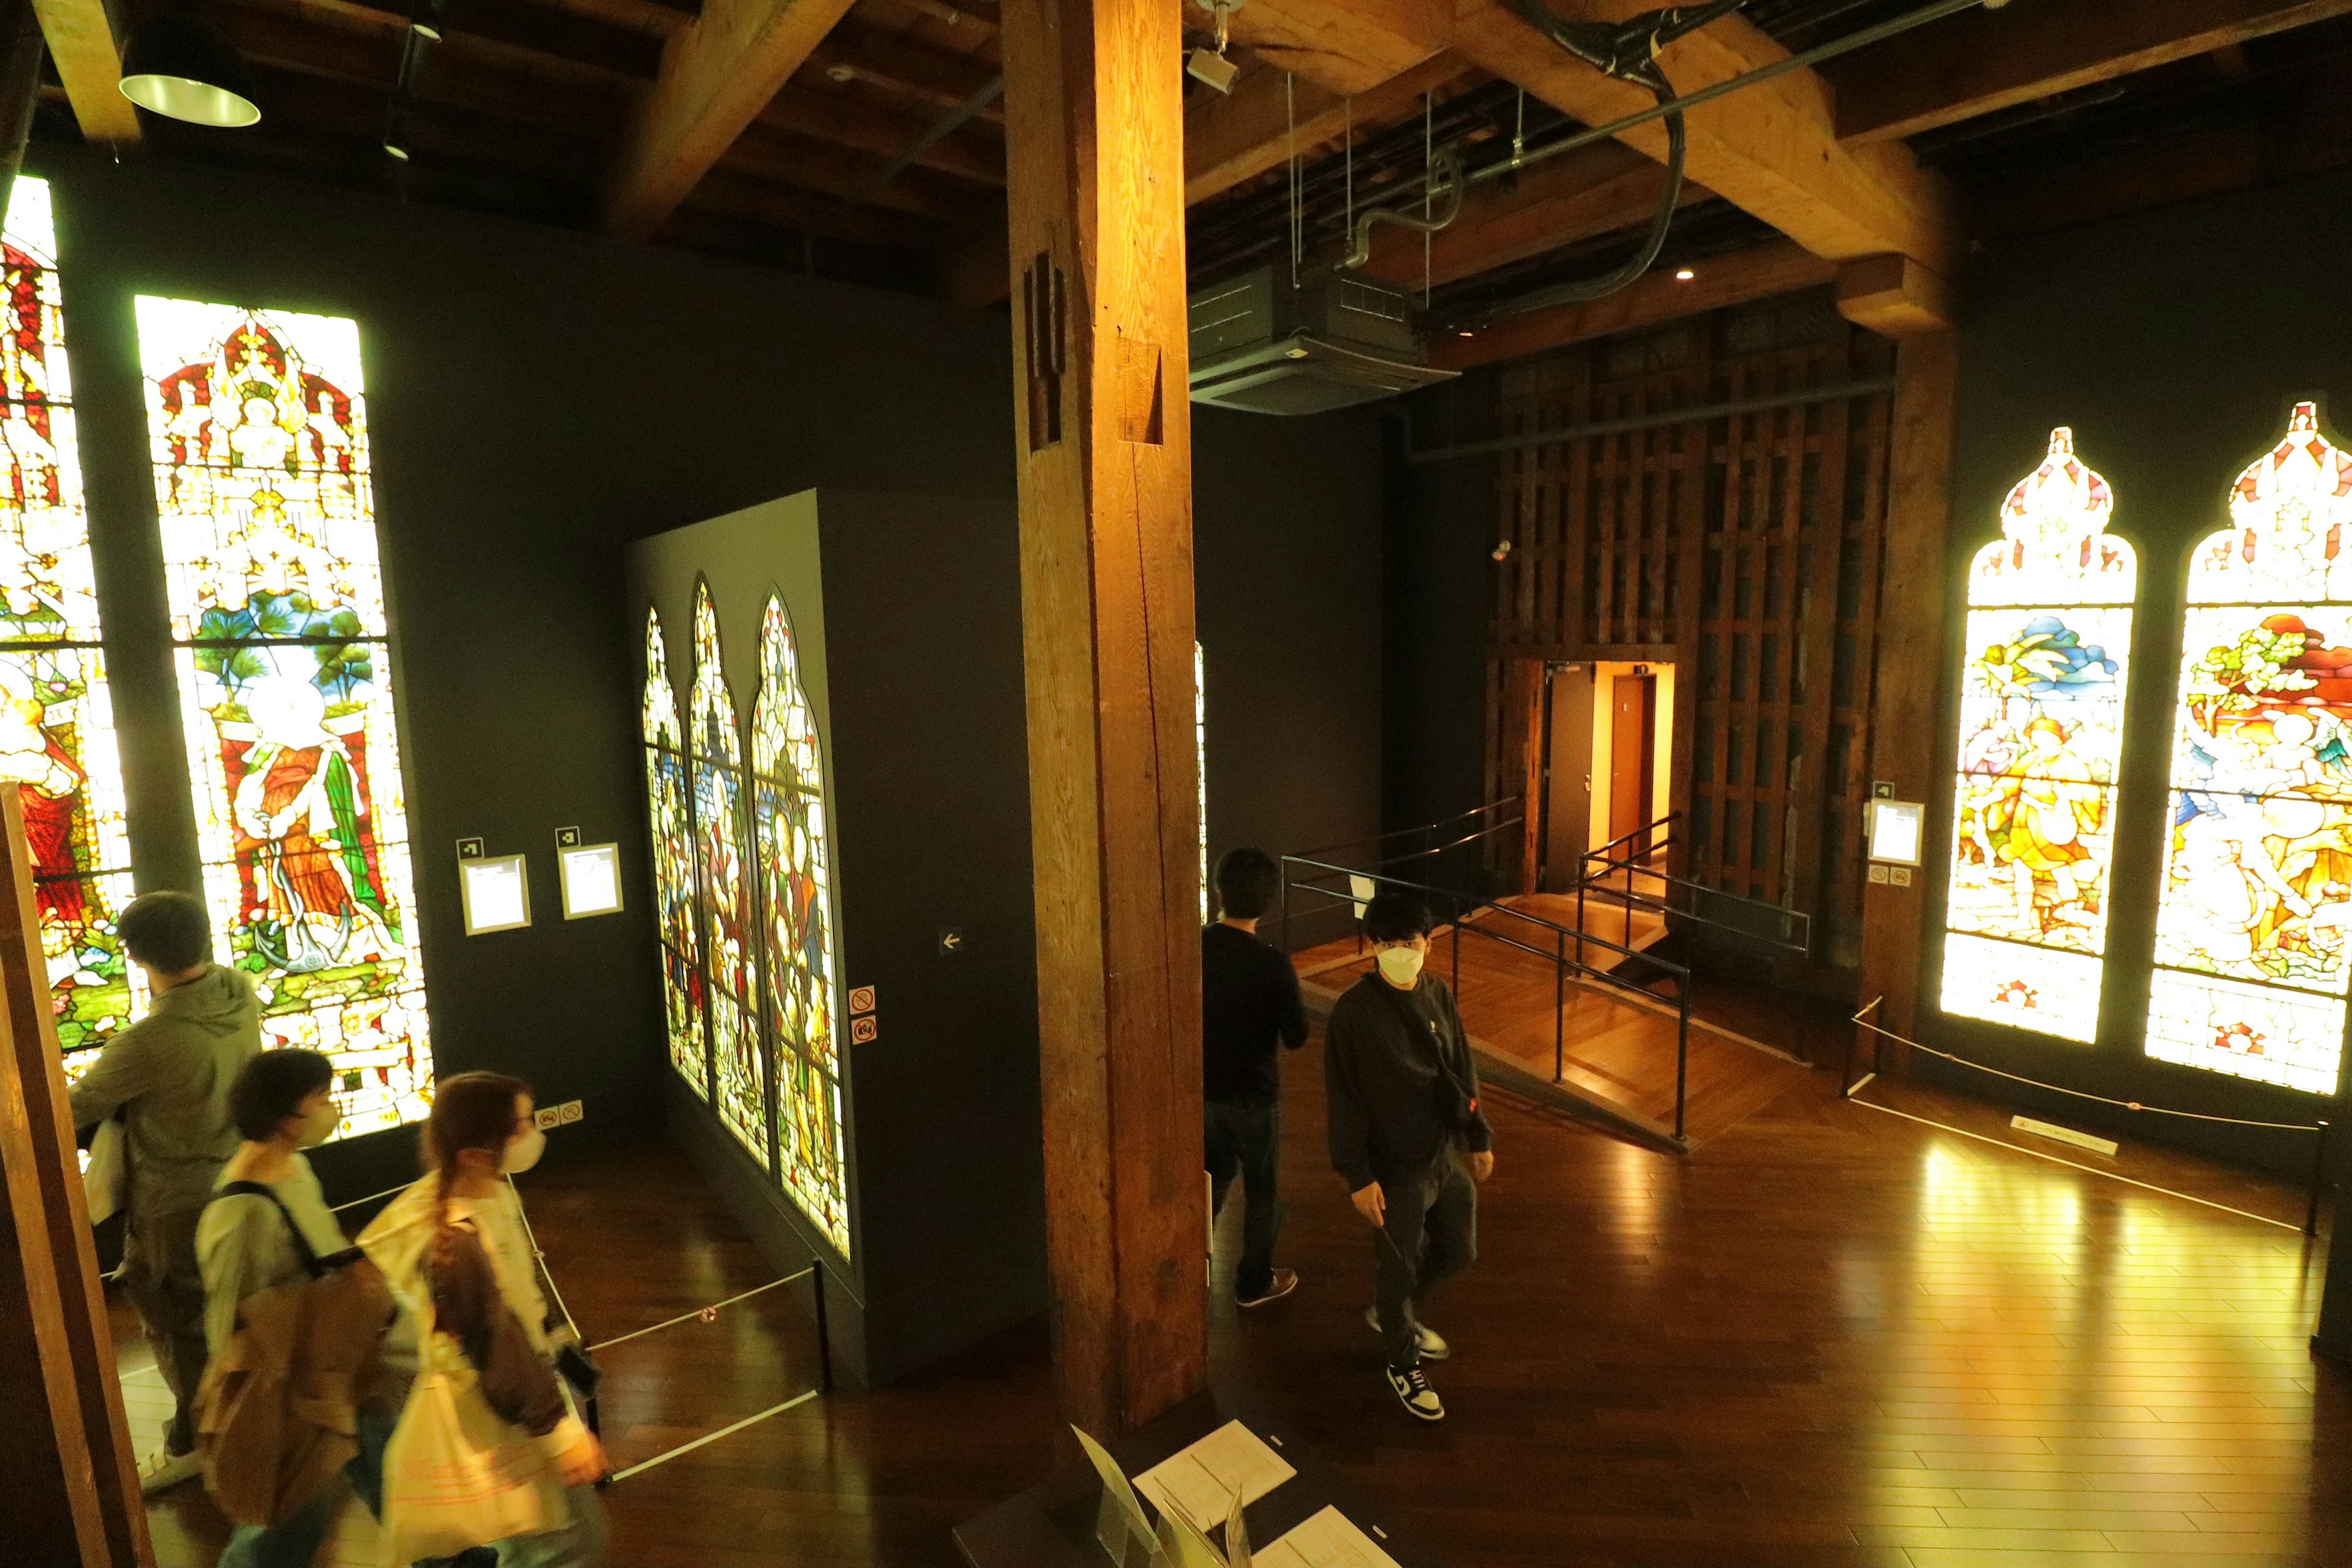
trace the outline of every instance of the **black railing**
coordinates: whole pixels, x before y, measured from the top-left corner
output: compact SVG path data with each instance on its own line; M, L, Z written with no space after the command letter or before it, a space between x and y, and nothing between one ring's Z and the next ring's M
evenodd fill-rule
M1354 874L1383 872L1421 860L1438 861L1441 857L1520 827L1524 822L1520 798L1513 795L1435 822L1300 852L1284 858L1307 863L1344 864ZM1323 906L1300 913L1302 921L1330 914L1347 914L1352 919L1353 898L1346 903ZM1283 914L1284 950L1290 951L1290 912L1286 904ZM1412 847L1389 848L1401 840L1417 841ZM1465 896L1454 889L1442 889L1449 900ZM1466 826L1488 817L1501 817L1474 827ZM1373 851L1368 856L1357 856L1356 851Z
M1810 917L1804 912L1722 890L1643 863L1673 847L1673 828L1682 814L1677 812L1655 818L1582 855L1576 880L1579 929L1586 927L1588 894L1597 894L1622 906L1623 941L1632 943L1632 922L1635 910L1654 913L1670 931L1679 921L1708 926L1801 957L1810 952ZM1655 892L1636 892L1636 881L1655 886ZM1675 896L1678 890L1687 896L1678 907Z

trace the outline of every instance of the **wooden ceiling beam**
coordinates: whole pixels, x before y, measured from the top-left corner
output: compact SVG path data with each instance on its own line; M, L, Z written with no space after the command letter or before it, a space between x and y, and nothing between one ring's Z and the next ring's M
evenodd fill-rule
M719 166L763 177L837 200L860 194L871 173L863 160L841 157L839 148L806 140L760 123L748 128L719 160ZM865 204L949 224L968 220L976 204L988 198L980 187L910 170L884 185L862 195Z
M816 236L910 249L936 248L943 233L940 226L911 216L867 205L849 209L832 195L808 193L778 184L768 179L721 167L712 169L688 195L681 207L727 214Z
M661 0L527 0L530 3L663 39L692 24L696 13L692 5L669 5Z
M1204 95L1187 110L1185 126L1186 202L1194 205L1285 163L1294 146L1302 153L1343 135L1351 122L1359 134L1418 110L1423 93L1445 94L1468 79L1483 79L1485 74L1456 57L1440 53L1353 98L1306 79L1286 80L1285 70L1264 63L1243 78L1230 96Z
M1946 279L1908 258L1890 255L1846 262L1841 265L1834 288L1838 312L1850 321L1886 337L1900 339L1949 331L1958 324L1953 289Z
M453 20L447 24L441 42L430 47L423 68L427 74L452 60L488 63L524 77L601 84L651 79L661 47L645 36L576 22L559 12L509 5L502 6L454 6L455 16L488 16L508 37L467 30ZM411 23L405 12L352 0L220 0L207 12L216 21L225 14L247 12L278 16L321 33L338 33L369 40L394 65ZM553 28L535 29L528 21L535 16L553 20ZM505 26L519 14L525 20L518 26ZM574 52L563 52L555 47L559 40ZM515 37L536 38L537 42L517 42Z
M2252 39L2352 12L2352 0L2068 0L2064 3L1966 12L1831 63L1824 73L1835 90L1837 135L1850 146L1893 141L2195 56L2234 48Z
M1437 338L1431 345L1430 363L1438 368L1465 370L1599 338L1649 328L1705 312L1835 281L1839 268L1789 240L1782 239L1696 264L1693 279L1682 282L1664 271L1654 271L1618 293L1598 301L1557 307L1506 318L1469 337Z
M846 80L862 80L946 110L971 99L1002 73L991 51L965 54L928 45L908 34L898 33L854 18L840 25L810 51L802 75L803 83L815 89L831 82L828 73L837 73ZM978 117L1002 123L1002 102L986 106Z
M1336 95L1365 94L1417 66L1445 47L1454 30L1453 0L1252 0L1231 14L1231 37L1252 48L1277 70L1288 71Z
M142 132L133 104L121 95L121 46L105 0L32 0L47 47L84 137L93 142L121 143L139 142Z
M708 0L694 26L673 36L665 47L659 76L634 115L605 184L602 207L605 228L625 237L646 239L728 150L845 13L850 0Z
M929 129L929 122L871 105L837 92L818 93L794 81L786 84L761 114L758 124L893 160ZM1002 187L1006 180L1004 150L1001 142L987 138L957 134L939 140L915 156L916 166Z

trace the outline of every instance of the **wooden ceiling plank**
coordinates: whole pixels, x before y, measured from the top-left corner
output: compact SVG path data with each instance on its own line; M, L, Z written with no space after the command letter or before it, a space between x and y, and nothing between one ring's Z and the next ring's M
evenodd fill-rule
M1286 81L1283 68L1263 65L1244 77L1229 96L1204 96L1186 111L1186 203L1196 204L1285 163L1294 144L1301 153L1344 134L1351 120L1360 135L1417 110L1424 92L1442 93L1466 79L1485 74L1457 57L1441 52L1352 99L1310 80Z
M1453 0L1252 0L1231 14L1231 36L1278 69L1288 71L1336 95L1364 94L1417 66L1445 47L1453 29Z
M426 56L425 68L428 73L453 59L489 62L528 77L590 83L650 80L659 47L638 37L604 29L593 43L576 31L568 36L583 54L557 53L545 32L535 45L464 29L452 21ZM353 0L221 0L210 10L215 21L242 10L288 16L323 32L340 32L373 40L394 58L410 26L406 13ZM528 25L509 30L531 37Z
M869 174L863 159L841 157L839 149L756 123L738 138L717 163L739 173L754 174L835 198L848 197L863 189ZM964 220L982 191L959 182L952 191L940 188L949 183L934 176L925 179L911 170L863 197L866 202L914 216L950 223Z
M114 143L137 142L142 137L135 107L121 94L121 47L104 0L32 0L50 55L83 134L89 142Z
M936 247L942 233L939 226L910 216L872 206L845 207L834 195L802 191L722 167L714 169L691 190L681 206L747 217L806 234L913 249Z
M1851 146L1889 142L2202 54L2232 49L2250 40L2352 12L2352 0L2070 0L2065 4L1969 11L1831 63L1824 73L1836 91L1837 134Z
M611 26L664 39L691 25L696 15L692 7L664 3L660 0L527 0L531 4L602 22Z
M876 108L837 92L819 93L794 80L780 89L756 123L886 158L895 158L929 129L929 122ZM1007 176L1003 143L983 138L951 134L917 154L918 166L1002 187Z
M646 239L723 154L845 14L850 0L709 0L694 26L673 36L666 47L659 77L633 118L606 182L602 205L605 228L625 237Z
M988 55L961 53L930 46L911 36L854 19L841 24L810 52L803 78L824 80L824 73L837 71L851 78L887 86L946 110L963 103L1001 74L1001 67ZM982 110L981 117L1001 121L1003 113L1000 104Z
M1839 268L1790 240L1781 239L1697 264L1694 279L1685 282L1656 270L1620 292L1599 301L1557 307L1507 318L1470 337L1438 338L1431 344L1431 363L1440 368L1462 370L1648 327L1731 306L1834 281Z

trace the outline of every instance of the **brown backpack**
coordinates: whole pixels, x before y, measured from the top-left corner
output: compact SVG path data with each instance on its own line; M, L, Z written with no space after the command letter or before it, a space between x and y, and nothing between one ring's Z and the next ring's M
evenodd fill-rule
M206 1485L232 1523L265 1527L281 1522L317 1496L357 1452L356 1407L380 1372L379 1346L394 1312L393 1298L379 1271L355 1247L320 1258L274 1191L261 1184L232 1183L215 1196L266 1195L279 1210L307 1277L255 1292L238 1303L236 1331L223 1353L212 1359L198 1393L194 1415Z

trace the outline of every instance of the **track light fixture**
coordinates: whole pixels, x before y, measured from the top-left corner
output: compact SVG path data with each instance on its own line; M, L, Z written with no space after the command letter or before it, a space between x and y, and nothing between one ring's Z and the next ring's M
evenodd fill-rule
M1244 4L1246 0L1197 0L1203 9L1211 11L1214 23L1215 48L1195 48L1187 55L1186 73L1223 94L1230 94L1239 75L1239 68L1228 57L1230 16Z
M234 47L215 26L185 9L173 9L152 15L131 30L123 56L119 91L133 103L154 113L194 124L220 128L241 128L256 124L261 118L247 69Z

